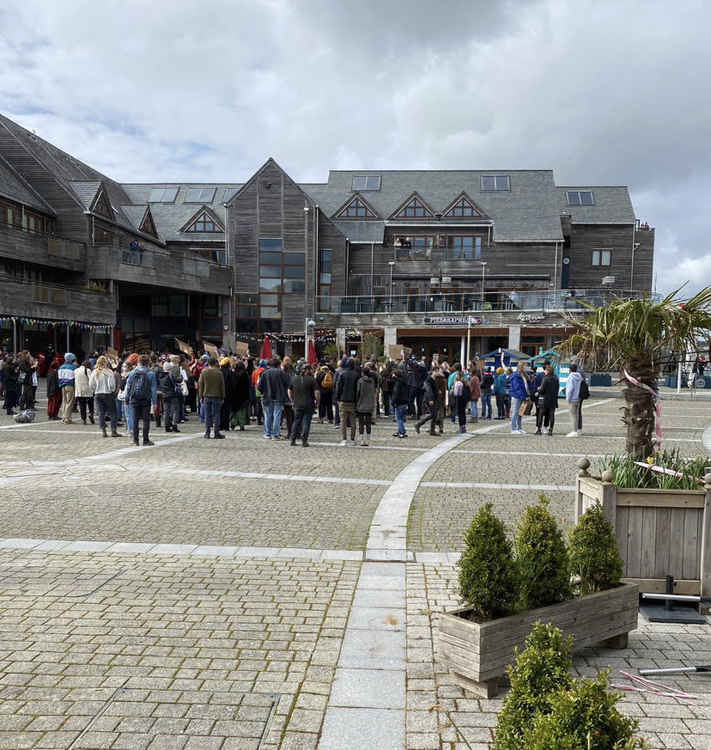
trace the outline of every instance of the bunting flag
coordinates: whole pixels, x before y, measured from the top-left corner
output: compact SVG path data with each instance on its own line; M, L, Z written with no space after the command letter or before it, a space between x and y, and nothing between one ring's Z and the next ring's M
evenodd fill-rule
M12 316L4 315L0 317L0 326L10 322L25 325L33 325L41 328L56 327L65 327L68 325L73 328L95 332L109 333L113 327L111 324L99 324L75 320L61 321L48 319L34 318L23 316Z

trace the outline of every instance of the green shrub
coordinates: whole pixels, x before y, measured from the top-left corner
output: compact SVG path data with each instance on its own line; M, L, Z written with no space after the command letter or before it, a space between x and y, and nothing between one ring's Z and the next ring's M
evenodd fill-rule
M623 574L623 564L617 549L614 533L611 525L604 515L600 503L594 503L581 517L571 533L570 540L570 565L571 573L580 577L580 593L584 595L608 589L619 585Z
M523 652L515 651L515 664L507 668L511 687L498 718L493 750L519 750L524 747L523 737L532 727L535 716L541 713L548 713L551 709L551 697L558 691L569 687L571 683L569 671L571 667L571 638L563 636L559 629L549 624L536 623L532 632L528 635Z
M570 570L568 555L562 533L548 509L549 499L544 495L540 495L538 504L526 507L515 538L514 545L520 573L520 602L523 609L527 610L561 602L571 597Z
M612 455L606 456L599 460L598 465L601 473L609 469L613 474L612 483L619 488L648 488L674 490L695 489L701 489L702 485L696 480L703 478L708 461L704 457L688 458L683 458L678 448L669 451L665 450L658 453L648 459L651 464L668 469L683 475L679 477L658 472L638 465L634 457L627 455Z
M524 747L528 750L631 750L645 747L643 740L633 737L638 725L636 721L620 714L614 706L621 697L618 692L608 692L608 670L598 674L596 678L575 681L569 689L552 694L550 713L536 715L532 728L525 737Z
M459 571L459 592L464 601L473 607L473 616L480 620L492 619L509 614L514 608L518 594L518 575L511 544L506 537L503 522L492 514L490 503L479 509L464 537L465 549L458 563Z

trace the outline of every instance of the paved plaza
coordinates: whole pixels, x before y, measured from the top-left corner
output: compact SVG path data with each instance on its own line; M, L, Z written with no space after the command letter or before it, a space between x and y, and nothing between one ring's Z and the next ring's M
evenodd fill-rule
M339 447L340 433L327 425L314 424L309 449L264 439L256 424L221 441L205 440L195 418L182 425L180 435L154 430L155 447L134 447L130 439L103 439L95 426L46 422L41 402L38 423L17 426L3 413L0 427L0 748L242 750L368 750L487 750L502 700L475 699L458 688L437 663L437 614L458 605L455 566L465 528L480 505L491 501L511 532L524 507L544 491L559 522L569 528L573 515L573 488L579 457L597 458L624 448L619 399L601 389L585 404L583 437L566 439L570 424L566 408L558 411L555 437L510 435L507 423L482 420L461 437L447 421L443 438L416 434L410 422L407 441L392 437L393 423L378 419L370 447ZM699 697L685 705L673 698L627 692L620 706L637 719L652 748L711 748L711 680L701 675L666 680ZM626 650L589 649L575 657L575 671L583 676L609 665L617 681L619 669L711 663L711 627L649 624L641 620ZM711 399L664 401L664 446L700 456L702 428L711 423Z

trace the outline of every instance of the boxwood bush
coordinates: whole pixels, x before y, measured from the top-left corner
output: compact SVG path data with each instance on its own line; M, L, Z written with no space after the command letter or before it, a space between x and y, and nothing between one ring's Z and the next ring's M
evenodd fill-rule
M517 567L512 555L512 545L506 537L504 523L493 514L490 503L480 508L464 536L465 549L458 563L459 571L459 591L461 596L473 609L472 615L478 620L487 620L508 615L513 611L518 597L518 577Z
M571 532L570 541L570 566L572 574L580 577L579 591L582 596L612 588L620 584L623 572L623 564L617 549L614 532L611 525L604 515L600 504L596 503L587 509Z
M562 533L548 509L549 499L544 495L539 495L539 504L528 506L525 510L516 534L514 544L520 575L520 603L522 608L526 610L558 603L571 598L570 569L568 554Z

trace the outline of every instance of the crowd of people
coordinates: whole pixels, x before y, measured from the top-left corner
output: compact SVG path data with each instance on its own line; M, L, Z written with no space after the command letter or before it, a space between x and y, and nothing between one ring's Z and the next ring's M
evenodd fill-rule
M377 417L390 418L395 424L394 438L407 439L407 421L411 420L418 435L426 425L430 435L442 435L448 418L459 433L466 433L468 420L510 420L512 435L523 435L522 417L535 412L537 435L553 435L560 384L550 361L534 371L523 360L514 368L428 362L413 357L379 363L352 357L312 364L288 357L265 360L234 356L213 357L206 353L197 358L185 354L129 353L115 360L97 352L79 362L73 353L48 357L20 353L5 355L0 362L0 387L7 414L34 408L39 375L47 374L47 418L71 425L77 412L83 424L97 422L103 437L122 437L117 428L123 424L135 444L151 445L150 426L180 433L179 424L197 416L204 426L204 438L223 439L229 430L244 431L252 422L262 427L265 440L280 440L284 431L293 446L299 441L306 448L313 418L340 431L341 445L359 445L368 446ZM569 405L573 428L568 437L582 433L582 402L590 395L585 379L573 363L564 395ZM493 417L492 399L497 413Z

